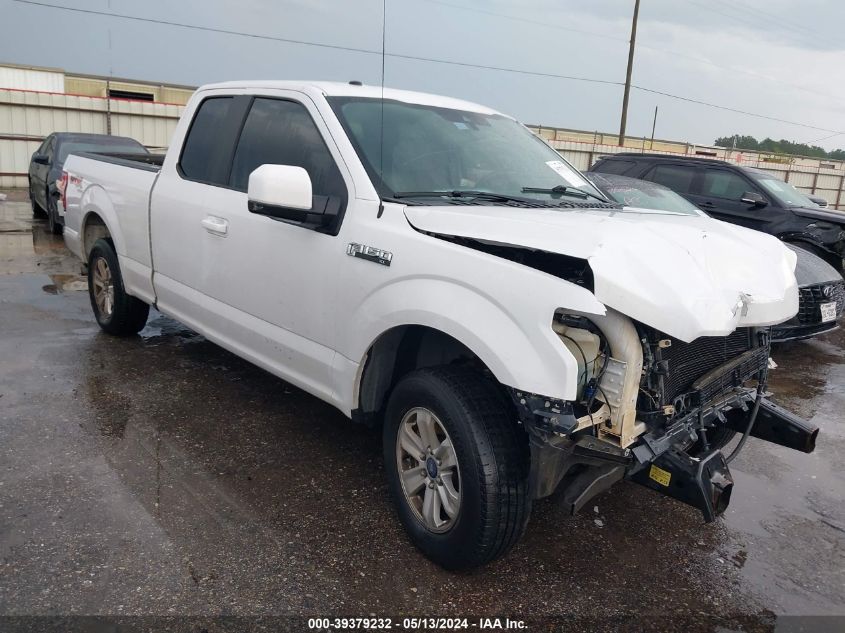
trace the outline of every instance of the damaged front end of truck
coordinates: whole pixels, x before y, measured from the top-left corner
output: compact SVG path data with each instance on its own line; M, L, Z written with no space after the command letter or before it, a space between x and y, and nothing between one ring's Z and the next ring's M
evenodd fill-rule
M558 487L573 513L616 482L626 478L700 509L706 521L711 521L728 507L733 485L729 464L751 436L805 452L813 451L818 429L769 401L770 327L788 320L798 312L795 254L771 236L719 222L705 216L685 216L614 209L576 210L569 213L534 211L529 222L509 208L471 216L462 209L430 208L405 210L407 217L418 230L559 278L580 289L587 289L605 307L602 314L557 308L548 326L578 366L562 369L560 383L566 386L565 399L530 392L516 385L507 387L519 418L528 434L531 454L530 492L535 499L550 496ZM564 306L569 287L561 287L560 301ZM738 434L740 439L732 450L727 447Z
M727 336L704 336L687 343L611 312L600 320L605 329L583 315L557 314L552 328L579 359L580 396L577 402L555 401L514 389L510 393L529 436L531 455L530 487L533 498L543 498L564 485L563 500L573 514L600 493L624 478L700 509L706 522L713 521L729 505L733 484L729 464L750 436L808 453L813 451L819 429L767 400L766 383L770 361L769 327L742 327ZM727 455L722 451L737 434L741 437L736 447Z

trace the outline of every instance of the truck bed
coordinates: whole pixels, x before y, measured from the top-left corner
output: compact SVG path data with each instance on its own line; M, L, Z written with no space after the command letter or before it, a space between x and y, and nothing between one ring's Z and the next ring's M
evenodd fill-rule
M73 154L74 155L90 159L143 170L156 172L160 171L165 155L161 154L112 153L90 152L82 152Z
M151 277L152 272L149 236L149 208L150 194L161 169L164 156L148 154L98 153L87 152L69 154L63 169L68 175L66 199L64 237L68 248L85 262L94 240L99 236L97 227L87 230L86 217L82 212L83 198L89 211L100 217L97 221L110 227L110 236L119 259L124 283L134 295L149 301L153 300Z

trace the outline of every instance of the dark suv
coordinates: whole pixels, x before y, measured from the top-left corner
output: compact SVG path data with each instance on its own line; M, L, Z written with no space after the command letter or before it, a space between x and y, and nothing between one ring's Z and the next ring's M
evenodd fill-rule
M672 189L715 218L768 233L812 251L824 259L842 273L845 255L845 213L820 208L805 195L789 184L766 172L711 159L635 153L622 153L600 158L591 169L595 172L617 174L662 184Z

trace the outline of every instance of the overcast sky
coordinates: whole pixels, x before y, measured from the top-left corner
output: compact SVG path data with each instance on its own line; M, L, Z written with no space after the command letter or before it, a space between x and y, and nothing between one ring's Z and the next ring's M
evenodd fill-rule
M143 0L0 0L0 62L57 67L68 71L194 85L214 81L251 78L357 80L378 84L382 74L382 0ZM716 137L736 133L817 143L829 149L845 146L845 134L819 140L845 128L845 2L837 0L641 0L633 82L636 86L823 129L814 129L713 108L636 89L632 91L627 133L635 136L650 135L654 106L659 106L656 136L710 145ZM513 115L527 123L612 132L618 129L634 0L386 0L384 80L387 86L433 92L477 101ZM531 72L536 74L477 68L443 61ZM586 78L608 82L598 83L552 77L543 74ZM62 10L62 5L97 13ZM280 40L316 43L327 47Z

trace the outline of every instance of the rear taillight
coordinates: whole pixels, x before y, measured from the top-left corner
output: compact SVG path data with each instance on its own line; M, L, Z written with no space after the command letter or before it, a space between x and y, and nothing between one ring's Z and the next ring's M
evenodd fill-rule
M68 173L63 170L61 178L56 183L57 190L59 191L61 198L62 204L65 209L67 208L67 193Z

